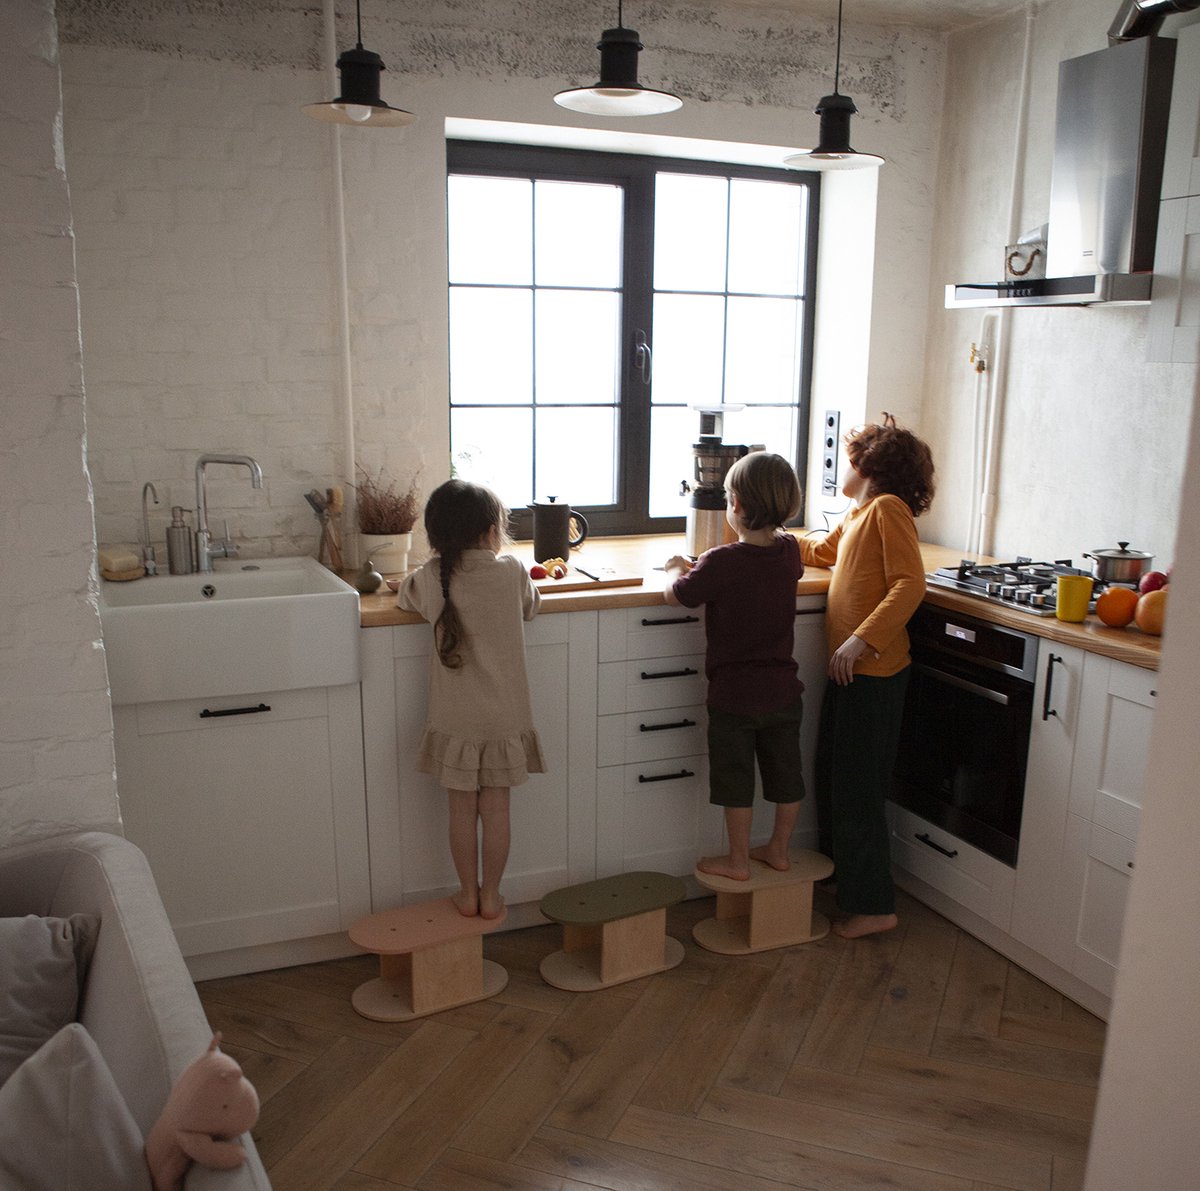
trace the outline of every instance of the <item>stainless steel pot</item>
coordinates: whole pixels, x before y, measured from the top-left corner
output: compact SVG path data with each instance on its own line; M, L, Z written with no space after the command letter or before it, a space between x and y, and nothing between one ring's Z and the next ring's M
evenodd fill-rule
M1136 584L1144 572L1150 568L1154 555L1128 549L1128 542L1118 542L1118 549L1101 549L1090 553L1085 552L1083 556L1093 560L1095 577L1103 583Z

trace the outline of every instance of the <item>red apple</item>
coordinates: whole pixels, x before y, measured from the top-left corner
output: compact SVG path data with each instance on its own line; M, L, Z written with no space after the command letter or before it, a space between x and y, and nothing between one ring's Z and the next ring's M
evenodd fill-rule
M1157 590L1165 586L1168 581L1168 577L1164 572L1153 570L1143 574L1140 579L1138 589L1142 594Z

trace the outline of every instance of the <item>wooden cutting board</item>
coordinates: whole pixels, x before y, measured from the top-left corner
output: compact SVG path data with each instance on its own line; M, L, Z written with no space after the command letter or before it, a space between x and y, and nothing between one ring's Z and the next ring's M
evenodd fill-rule
M641 574L610 567L590 566L585 568L600 578L594 579L581 573L573 565L568 567L566 578L558 580L550 578L535 580L534 584L540 593L549 594L621 586L641 586L644 582Z

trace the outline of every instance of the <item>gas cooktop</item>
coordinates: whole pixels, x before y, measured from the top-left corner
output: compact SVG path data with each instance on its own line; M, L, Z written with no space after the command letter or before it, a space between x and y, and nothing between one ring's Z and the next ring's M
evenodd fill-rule
M1057 579L1060 575L1082 575L1091 577L1091 571L1073 567L1072 560L1059 560L1052 562L1036 562L1029 558L1019 556L1012 562L985 564L963 559L958 566L943 567L925 576L929 584L1016 609L1036 616L1049 617L1055 614Z

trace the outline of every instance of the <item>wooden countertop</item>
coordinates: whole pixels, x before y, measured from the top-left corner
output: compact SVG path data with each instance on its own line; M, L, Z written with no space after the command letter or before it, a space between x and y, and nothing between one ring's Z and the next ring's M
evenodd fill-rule
M597 538L572 553L572 559L592 569L589 563L643 576L641 586L608 587L557 594L543 592L541 614L645 606L662 606L665 576L661 568L667 559L684 551L683 535ZM1108 628L1092 615L1080 624L1065 623L1053 617L1040 617L932 586L927 589L926 602L1011 628L1151 670L1158 669L1161 641L1134 628ZM366 628L421 623L421 616L397 608L395 594L382 587L378 593L360 596L361 624ZM807 568L797 587L797 595L822 595L828 588L831 572L823 568ZM962 553L951 548L922 544L926 572L958 563ZM510 551L528 565L534 562L531 542L516 542Z

